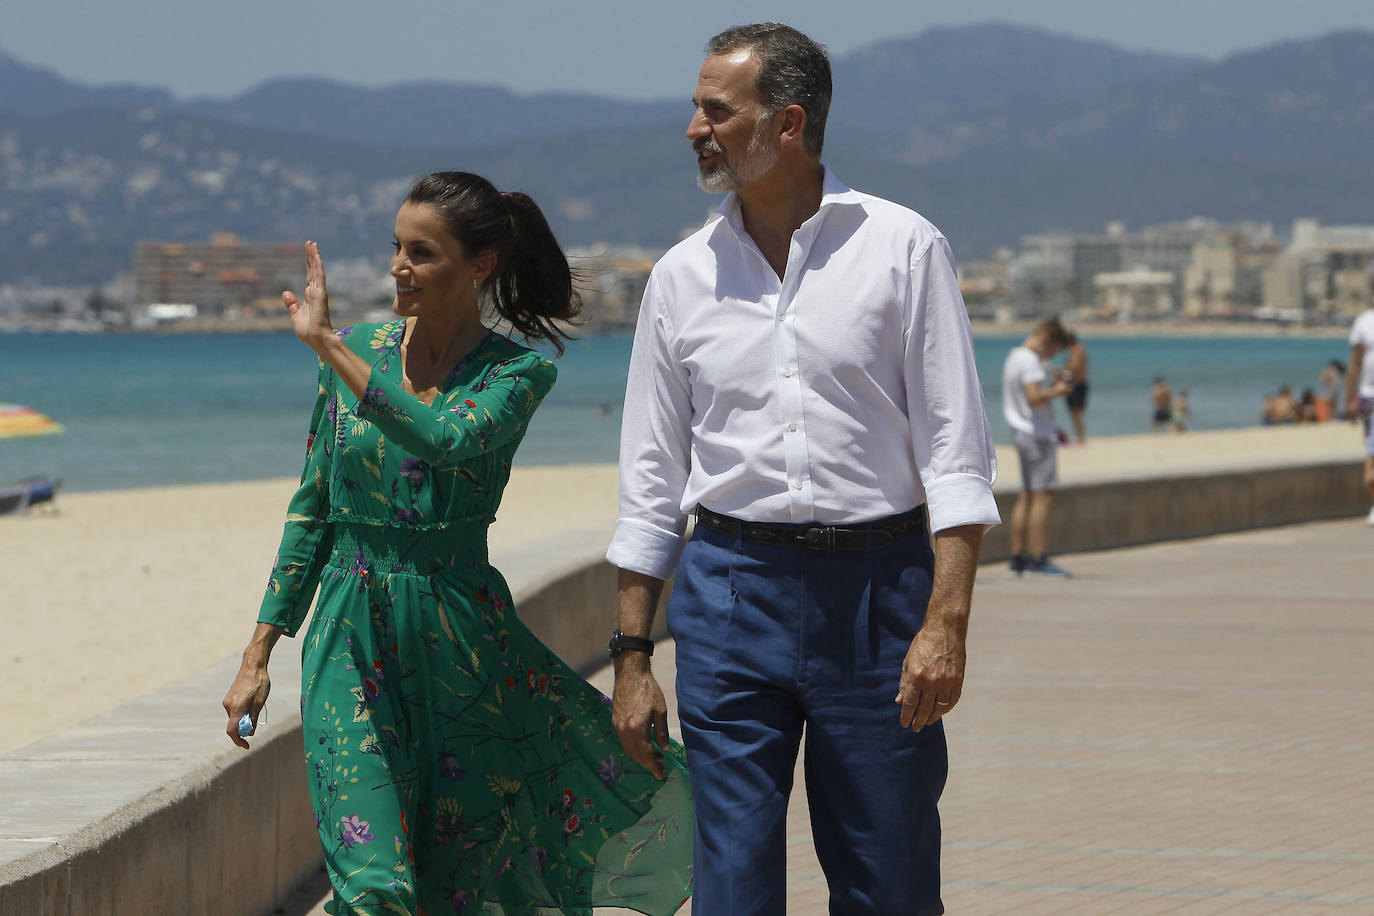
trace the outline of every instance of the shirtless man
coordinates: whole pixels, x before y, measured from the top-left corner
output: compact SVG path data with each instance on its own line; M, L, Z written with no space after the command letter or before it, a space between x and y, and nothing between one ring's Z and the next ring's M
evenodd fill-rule
M1161 432L1169 429L1173 418L1172 409L1172 391L1163 377L1157 376L1153 381L1150 397L1153 408L1151 427L1151 432Z

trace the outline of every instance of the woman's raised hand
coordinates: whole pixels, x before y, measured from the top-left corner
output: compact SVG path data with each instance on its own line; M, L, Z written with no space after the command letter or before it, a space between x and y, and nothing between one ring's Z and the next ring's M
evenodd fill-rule
M289 313L293 329L298 338L314 347L317 341L333 333L328 307L328 298L325 280L325 273L318 246L314 241L307 241L305 245L307 273L307 281L303 298L298 298L294 292L287 290L282 293L282 300Z

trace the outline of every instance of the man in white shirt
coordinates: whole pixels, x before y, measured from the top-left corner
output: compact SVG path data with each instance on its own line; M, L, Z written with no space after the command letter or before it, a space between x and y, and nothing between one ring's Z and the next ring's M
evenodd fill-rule
M936 228L914 212L847 187L819 161L832 82L824 49L786 25L766 24L730 29L708 42L688 130L704 190L731 192L705 226L658 261L645 290L628 379L621 449L620 518L607 558L620 569L619 628L613 636L615 721L628 752L657 773L668 733L664 697L650 670L648 637L663 581L677 571L667 622L677 642L677 696L696 805L694 910L712 916L785 913L786 810L801 733L806 732L805 770L814 837L837 914L941 914L937 803L948 768L942 721L960 699L973 580L983 532L1000 521L992 494L995 456L951 252ZM690 512L698 517L691 541L681 543Z
M1012 512L1010 537L1012 556L1009 567L1017 574L1028 573L1069 577L1069 573L1048 559L1046 547L1048 522L1057 483L1058 432L1052 406L1053 398L1069 394L1073 386L1068 380L1058 379L1047 385L1049 378L1043 364L1068 345L1069 335L1058 321L1053 319L1039 323L1023 343L1009 352L1003 371L1003 408L1005 420L1011 429L1021 466L1022 487Z
M1353 422L1362 419L1366 454L1363 472L1363 481L1372 501L1374 501L1374 303L1353 322L1349 339L1351 346L1350 362L1347 371L1346 405L1348 418ZM1368 524L1374 525L1374 506L1367 517ZM1374 290L1374 277L1370 281Z

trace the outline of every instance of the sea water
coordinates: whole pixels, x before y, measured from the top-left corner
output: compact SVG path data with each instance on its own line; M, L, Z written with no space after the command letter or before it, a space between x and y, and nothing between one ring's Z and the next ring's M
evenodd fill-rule
M0 334L0 401L28 405L58 420L66 429L60 436L0 441L0 482L42 473L59 476L67 490L92 490L298 476L316 387L315 355L288 333L230 335L118 335ZM1263 397L1287 383L1298 397L1307 386L1317 390L1317 377L1330 358L1346 359L1349 350L1343 340L1293 337L1087 337L1090 362L1089 437L1148 432L1151 411L1148 395L1153 376L1164 376L1174 390L1189 389L1193 429L1220 429L1256 425ZM615 461L631 341L626 337L589 337L570 343L566 354L557 359L560 380L535 416L516 463L538 465ZM974 351L996 441L1011 441L1001 414L1001 367L1006 355L1021 337L977 336ZM1063 428L1072 429L1062 401L1055 404Z

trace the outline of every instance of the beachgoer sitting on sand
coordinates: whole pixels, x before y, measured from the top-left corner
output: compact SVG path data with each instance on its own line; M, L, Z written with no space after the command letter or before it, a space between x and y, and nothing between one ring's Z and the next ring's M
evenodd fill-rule
M1282 385L1275 396L1265 399L1261 422L1265 425L1272 425L1297 422L1297 406L1294 400L1290 387L1286 385Z

